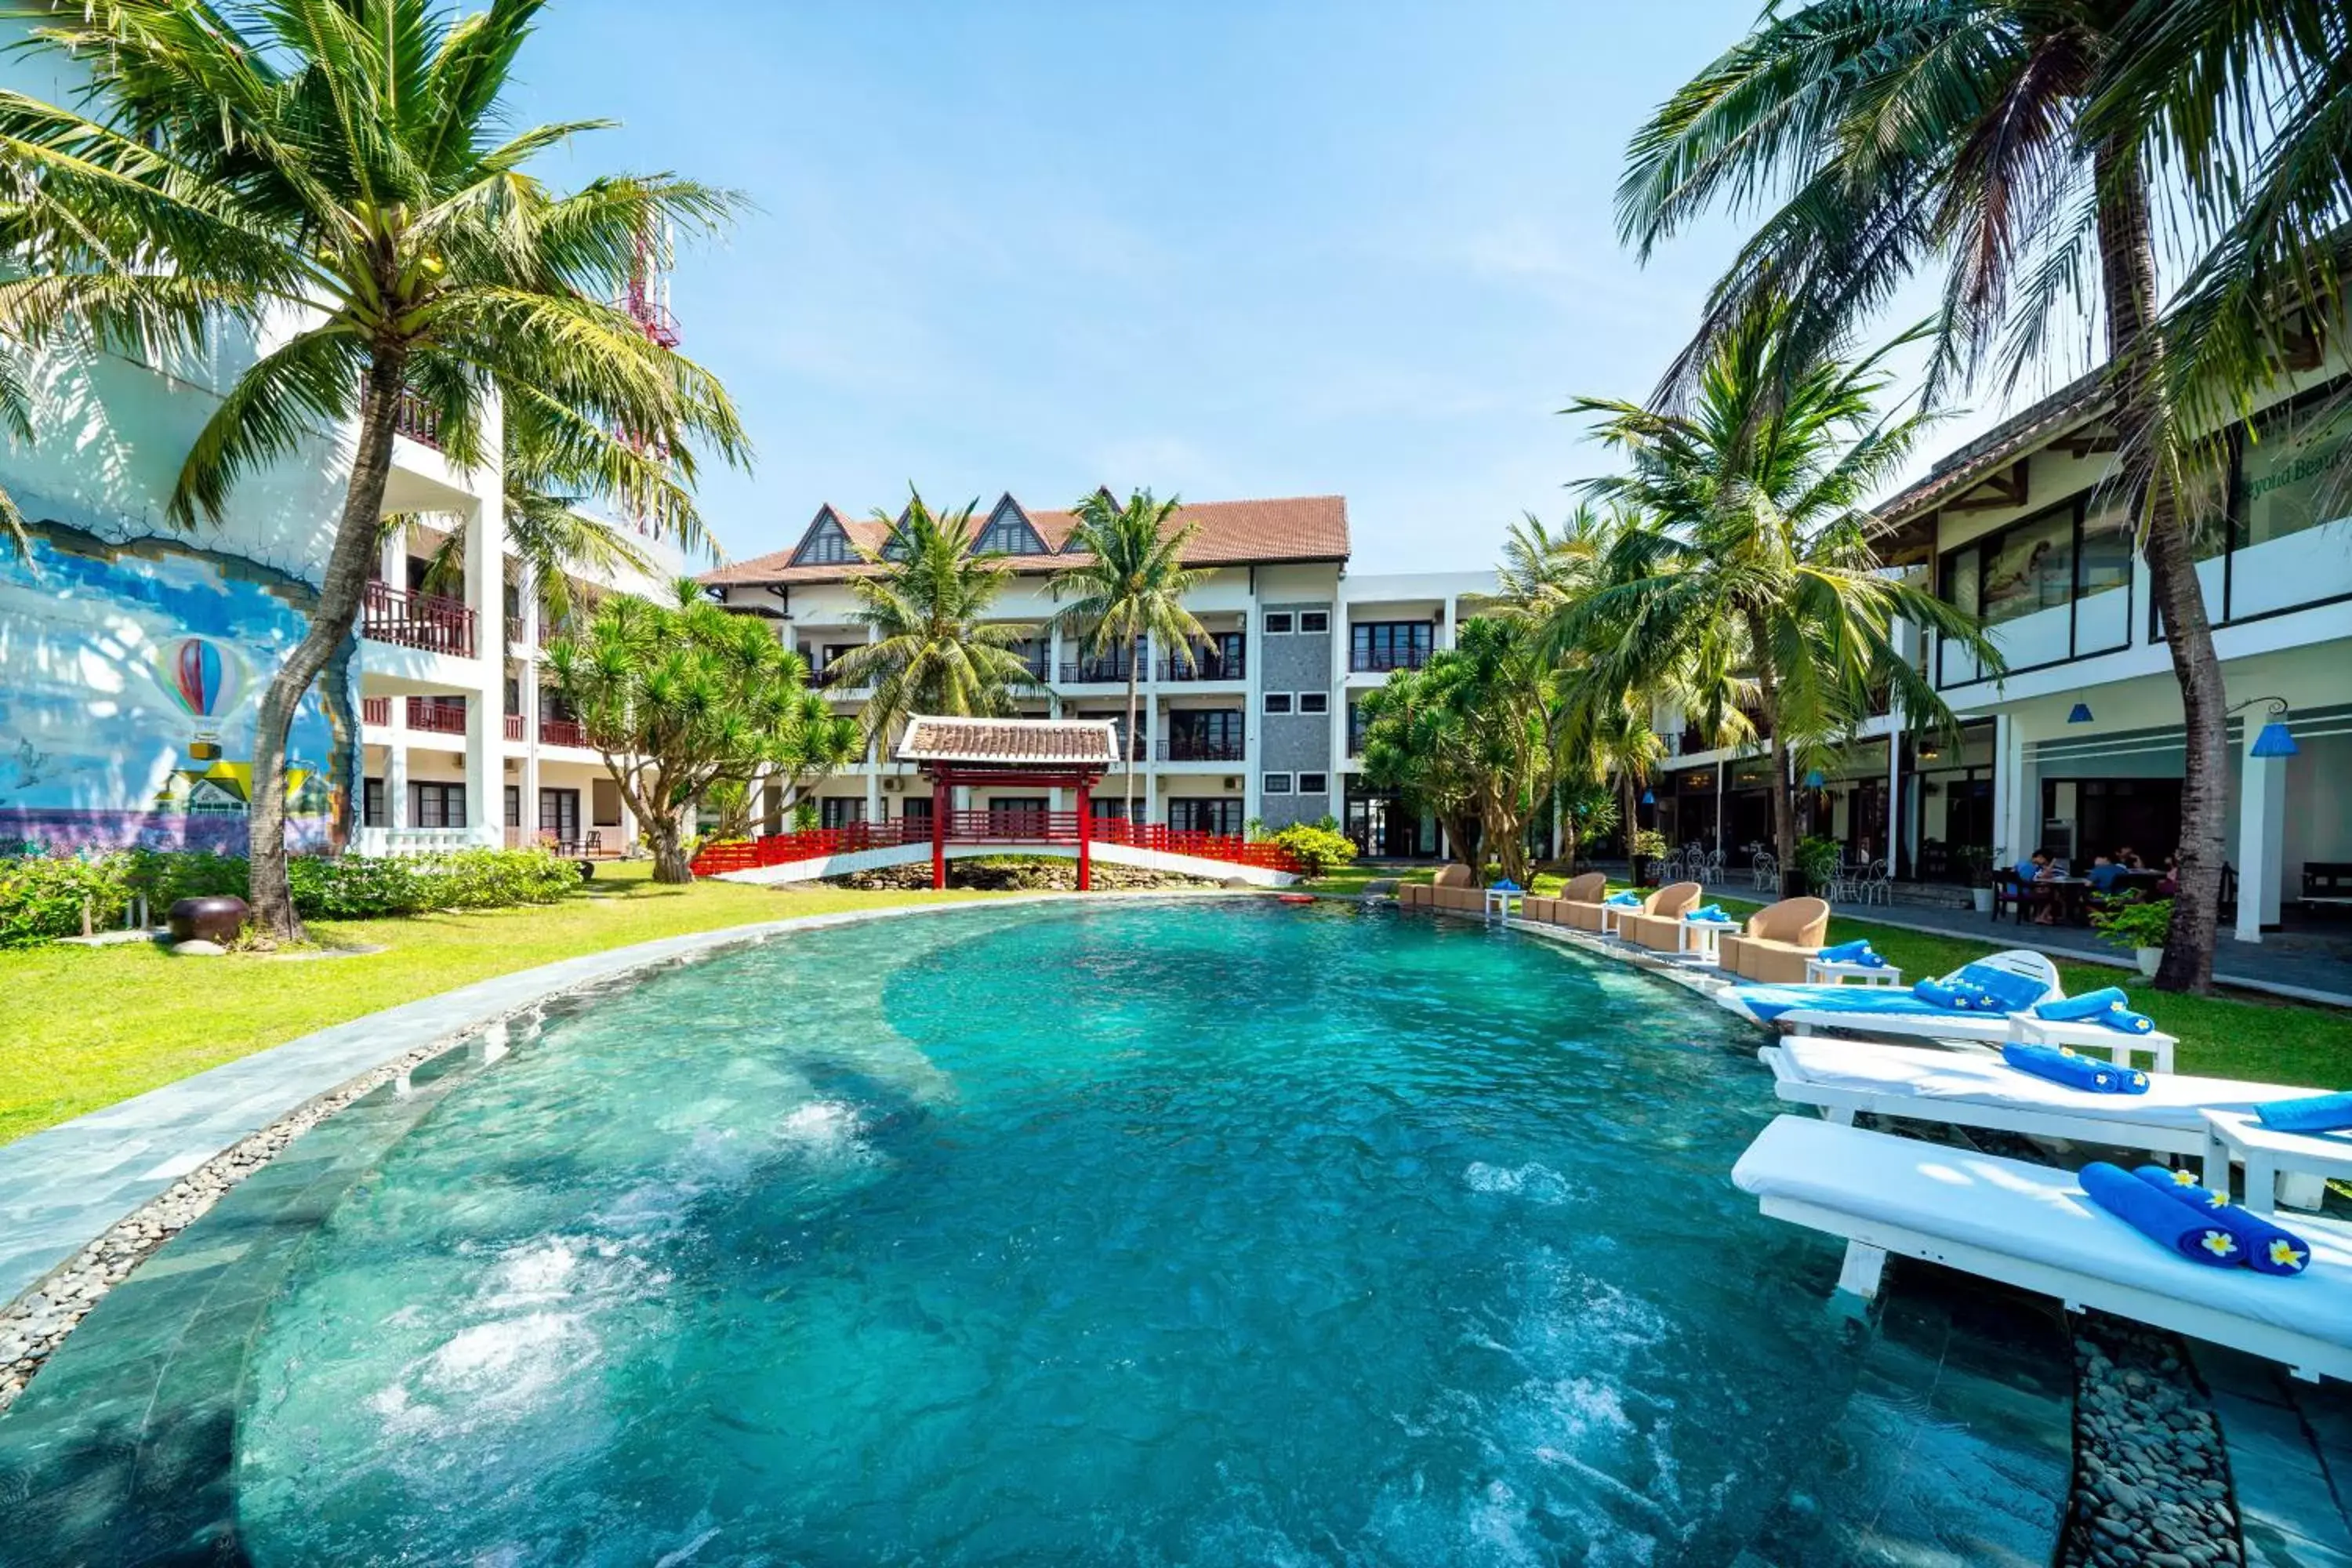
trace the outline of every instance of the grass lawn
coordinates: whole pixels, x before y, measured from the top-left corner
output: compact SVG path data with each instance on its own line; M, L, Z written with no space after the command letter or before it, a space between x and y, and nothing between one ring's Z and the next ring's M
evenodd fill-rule
M649 863L604 866L581 892L554 906L362 921L310 922L311 935L324 945L382 944L383 952L312 962L239 954L219 959L179 959L145 943L100 948L53 946L0 953L0 995L6 996L9 1027L0 1034L0 1143L234 1058L369 1013L538 964L663 937L776 919L900 904L969 900L985 894L773 889L712 881L680 888L652 884Z
M2133 970L2060 960L2058 966L2068 994L2120 984L2134 1007L2180 1041L2176 1066L2184 1072L2330 1089L2352 1088L2352 1011L2311 1005L2238 991L2201 998L2158 991ZM2032 945L2031 939L1999 944L1958 937L1913 931L1841 915L1832 918L1829 939L1832 942L1866 939L1909 979L1938 976L2004 946ZM1392 873L1351 865L1337 875L1306 884L1317 891L1360 893L1366 881ZM1757 901L1712 893L1708 898L1742 917L1760 906ZM1565 879L1538 872L1533 891L1556 897ZM1434 873L1424 868L1402 879L1426 882Z

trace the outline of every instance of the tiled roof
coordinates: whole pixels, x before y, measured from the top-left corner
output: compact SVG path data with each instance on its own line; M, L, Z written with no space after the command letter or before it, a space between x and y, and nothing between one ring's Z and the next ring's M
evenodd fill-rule
M896 752L899 761L998 763L1047 763L1108 767L1119 760L1115 724L1110 721L944 717L911 716Z
M1954 500L2021 456L2024 456L2056 435L2097 415L2104 372L2092 372L2053 393L1941 459L1928 475L1874 509L1888 523L1901 524L1927 510Z
M1345 560L1350 552L1346 501L1340 496L1187 503L1171 519L1171 527L1198 526L1183 554L1186 564L1200 566ZM706 585L838 582L877 570L862 563L793 565L800 540L793 547L722 567L699 577ZM1078 519L1073 511L1021 509L1053 554L1006 556L1011 570L1024 573L1045 573L1084 557L1063 552ZM879 552L890 526L875 518L855 520L834 509L851 542L870 552ZM998 508L975 509L969 528L975 536Z

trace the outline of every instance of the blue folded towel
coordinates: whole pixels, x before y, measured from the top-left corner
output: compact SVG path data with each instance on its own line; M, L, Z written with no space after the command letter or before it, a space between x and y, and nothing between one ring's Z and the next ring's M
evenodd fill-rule
M1643 895L1628 890L1612 895L1603 901L1612 906L1638 908L1644 902Z
M2298 1275L2307 1268L2310 1248L2303 1239L2198 1184L2189 1173L2149 1164L2135 1168L2135 1176L2183 1204L2193 1212L2229 1230L2243 1249L2240 1259L2255 1272L2282 1276Z
M1688 911L1684 918L1687 921L1712 923L1736 923L1733 919L1717 905L1710 904Z
M2119 988L2109 986L2089 992L2078 996L2040 1003L2032 1010L2037 1016L2053 1021L2095 1024L2126 1033L2143 1035L2154 1032L2153 1020L2128 1009L2126 994Z
M1948 983L1936 980L1922 980L1916 983L1911 991L1915 996L1934 1005L1958 1012L1989 1012L1998 1010L1991 998L1980 988L1966 981L1957 979Z
M1963 966L1953 978L1975 986L1990 1000L1987 1010L2009 1014L2025 1011L2048 996L2048 989L2041 981L1979 961Z
M2036 1044L2009 1043L2002 1047L2003 1060L2017 1069L2045 1079L2086 1091L2104 1094L2145 1094L2149 1087L2146 1072L2082 1056L2063 1048Z
M2098 1206L2179 1256L2209 1267L2233 1267L2241 1261L2243 1247L2229 1230L2189 1205L2155 1190L2136 1176L2111 1163L2100 1162L2084 1166L2078 1178L2086 1196Z
M2252 1108L2256 1117L2264 1126L2280 1131L2306 1133L2352 1131L2352 1090L2259 1103Z
M1828 963L1853 963L1873 968L1885 967L1886 960L1881 955L1876 954L1867 940L1860 940L1822 948L1817 954L1819 960Z

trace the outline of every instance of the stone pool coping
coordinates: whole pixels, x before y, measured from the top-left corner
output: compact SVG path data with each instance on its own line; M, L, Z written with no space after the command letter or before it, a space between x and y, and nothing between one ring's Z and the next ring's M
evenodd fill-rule
M10 1312L93 1244L194 1173L262 1132L407 1058L426 1058L477 1031L524 1014L566 994L721 948L809 930L964 910L1110 898L1259 897L1255 892L1146 890L1130 893L1040 892L793 917L659 939L519 971L369 1015L242 1057L0 1147L0 1312Z

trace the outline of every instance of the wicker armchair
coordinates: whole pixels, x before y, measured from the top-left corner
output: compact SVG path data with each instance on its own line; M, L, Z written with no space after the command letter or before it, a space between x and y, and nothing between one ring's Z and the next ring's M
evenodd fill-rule
M1678 952L1682 948L1681 916L1697 905L1703 889L1696 881L1680 881L1665 886L1650 894L1638 912L1630 910L1618 918L1618 933L1624 941L1654 951Z
M1725 973L1750 982L1768 984L1803 984L1807 961L1815 956L1825 941L1831 906L1820 898L1800 897L1771 904L1750 918L1743 933L1725 933L1718 942L1719 966Z

